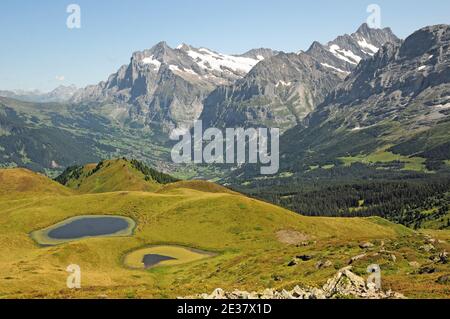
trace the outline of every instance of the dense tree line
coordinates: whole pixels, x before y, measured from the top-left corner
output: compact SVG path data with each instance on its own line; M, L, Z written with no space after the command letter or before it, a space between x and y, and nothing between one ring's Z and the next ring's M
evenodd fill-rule
M132 159L130 162L133 167L138 170L144 174L147 181L152 180L153 180L161 184L165 184L172 183L177 181L179 180L175 178L170 175L160 172L154 169L149 167L142 162L138 161L139 160Z
M143 163L137 160L133 159L129 161L127 158L123 157L122 159L130 163L135 169L139 171L143 174L146 181L152 180L158 183L162 184L166 184L178 181L178 179L149 167ZM77 180L82 177L84 170L84 166L74 165L64 170L62 174L55 178L55 181L65 185L71 180ZM95 167L95 168L85 174L87 178L88 177L93 175L105 166L105 161L100 161ZM107 168L110 164L108 162Z
M72 179L76 179L80 178L83 173L83 166L76 165L66 168L60 175L55 178L55 181L59 182L60 184L65 185Z
M254 197L268 201L306 215L312 216L355 217L380 216L395 222L414 227L420 227L424 221L435 219L442 219L450 210L450 178L444 177L423 178L399 180L372 180L368 181L340 182L323 180L282 183L278 180L269 186L263 182L259 185L253 184L251 188L243 188L235 187L236 190L245 192ZM449 222L444 222L445 227Z

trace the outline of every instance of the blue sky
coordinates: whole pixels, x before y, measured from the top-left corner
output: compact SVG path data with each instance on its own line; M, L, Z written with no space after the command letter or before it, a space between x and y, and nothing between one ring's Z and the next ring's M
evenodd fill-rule
M319 0L311 1L289 0L133 0L0 0L0 89L32 89L49 90L61 84L74 84L82 86L104 80L120 66L128 62L132 52L150 47L163 39L174 47L183 42L196 46L203 46L225 53L242 53L252 48L268 47L289 52L307 48L315 40L325 43L341 34L354 32L368 17L367 6L373 2L381 7L382 27L390 26L398 36L403 38L423 26L450 22L450 0L415 1L411 0L341 0ZM81 6L81 29L67 29L66 24L66 8L71 2Z

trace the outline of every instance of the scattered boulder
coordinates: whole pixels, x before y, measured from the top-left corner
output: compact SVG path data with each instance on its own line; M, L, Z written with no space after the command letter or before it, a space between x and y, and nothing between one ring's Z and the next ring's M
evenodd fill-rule
M419 247L420 249L426 251L424 252L429 252L435 250L435 247L431 244L426 244L424 245Z
M315 264L315 268L317 269L321 269L330 267L334 264L330 261L328 260L325 261L321 260L319 261Z
M361 243L359 246L360 248L365 249L371 248L374 247L374 244L373 244L369 242L363 242L365 243Z
M306 255L299 255L297 256L296 257L296 258L302 261L308 261L312 259L313 257L314 256Z
M297 264L301 261L308 261L312 259L314 257L310 255L299 255L297 256L289 262L288 266L292 266L299 265Z
M218 288L214 290L210 296L212 298L207 298L210 299L225 299L225 292L220 288Z
M269 299L274 296L275 292L275 290L273 289L265 289L262 294L263 297L267 297L264 299Z
M416 261L413 261L409 262L409 264L411 267L418 268L420 267L420 264Z
M447 274L447 275L440 276L436 281L437 283L442 284L450 284L450 275Z
M279 275L273 275L271 276L274 281L282 281L283 279L283 277Z
M397 259L397 257L393 254L391 254L391 260L395 263Z
M421 268L420 268L418 272L420 274L430 274L435 272L436 270L437 269L431 266L425 266Z
M288 265L289 267L296 266L298 264L298 260L295 258L289 262Z
M364 258L368 255L364 253L365 254L362 254L355 256L350 259L349 264L351 264L356 261Z
M286 290L278 291L271 289L266 289L261 292L249 292L236 290L232 292L225 292L219 288L215 290L210 294L201 294L183 298L192 299L332 299L345 297L349 297L371 299L404 299L405 297L401 294L390 291L385 292L376 288L373 283L367 284L363 278L351 272L351 265L340 270L336 275L329 279L325 285L321 288L315 288L295 286L291 291Z
M390 291L384 292L376 288L375 284L366 282L363 278L351 272L351 265L342 269L332 278L327 281L323 288L327 298L332 298L338 296L353 296L358 298L377 299L384 299L388 298L401 299L406 298L401 294Z
M436 261L443 264L447 264L448 262L448 253L445 251L441 253L438 256L438 261Z

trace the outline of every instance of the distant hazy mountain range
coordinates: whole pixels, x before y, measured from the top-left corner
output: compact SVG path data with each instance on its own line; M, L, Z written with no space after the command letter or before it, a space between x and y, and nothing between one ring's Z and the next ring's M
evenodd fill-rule
M49 92L45 93L38 90L27 91L23 90L16 90L12 91L4 90L0 90L0 97L4 97L11 98L28 102L66 102L70 100L74 94L78 89L75 85L66 86L62 85Z
M449 25L441 25L422 28L402 42L388 29L371 29L364 23L354 34L340 36L326 44L314 42L308 50L295 53L287 53L266 49L255 49L240 55L226 55L204 48L195 48L185 44L172 48L162 41L150 49L134 53L129 64L123 66L104 82L78 90L73 87L62 87L44 96L18 92L0 94L18 100L45 102L66 101L63 106L23 103L6 98L0 99L0 161L5 165L30 166L34 169L60 170L63 166L106 157L111 154L117 156L130 154L153 163L158 161L165 162L169 152L164 144L170 132L188 130L195 119L203 119L204 126L229 127L273 126L282 128L281 148L283 153L281 163L283 170L292 173L308 171L312 167L350 165L356 161L371 165L377 161L363 158L377 151L389 154L392 163L387 168L414 169L429 171L445 169L449 156L448 115L449 111ZM72 145L73 152L62 152Z

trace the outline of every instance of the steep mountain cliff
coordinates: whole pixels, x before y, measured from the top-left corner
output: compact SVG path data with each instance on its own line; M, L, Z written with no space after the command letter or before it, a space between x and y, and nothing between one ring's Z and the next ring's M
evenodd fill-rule
M131 122L136 122L151 128L161 128L168 133L173 129L188 129L199 116L203 109L203 101L210 92L214 90L217 86L229 84L247 74L257 63L275 53L268 49L256 49L239 56L221 54L205 48L195 48L183 43L174 50L164 42L160 42L151 49L134 53L129 64L123 66L106 81L79 91L73 98L73 102L95 102L116 104L115 108L110 109L110 116L115 117L119 115Z
M204 121L206 126L230 127L237 126L267 126L278 127L285 131L300 122L322 102L326 96L354 70L360 61L372 57L385 42L399 43L397 39L390 29L371 29L365 23L354 34L341 36L326 45L314 42L308 51L295 54L280 53L259 63L249 74L231 85L219 87L209 95L205 102L204 110L201 117Z
M306 166L305 160L321 162L334 161L340 157L345 157L349 160L381 150L390 151L400 155L427 158L428 169L437 168L435 163L449 159L450 141L448 136L450 107L450 25L437 25L424 28L414 33L401 44L388 43L371 58L361 62L352 74L307 118L303 124L292 129L282 139L282 147L286 155L284 163L288 166L303 161Z

